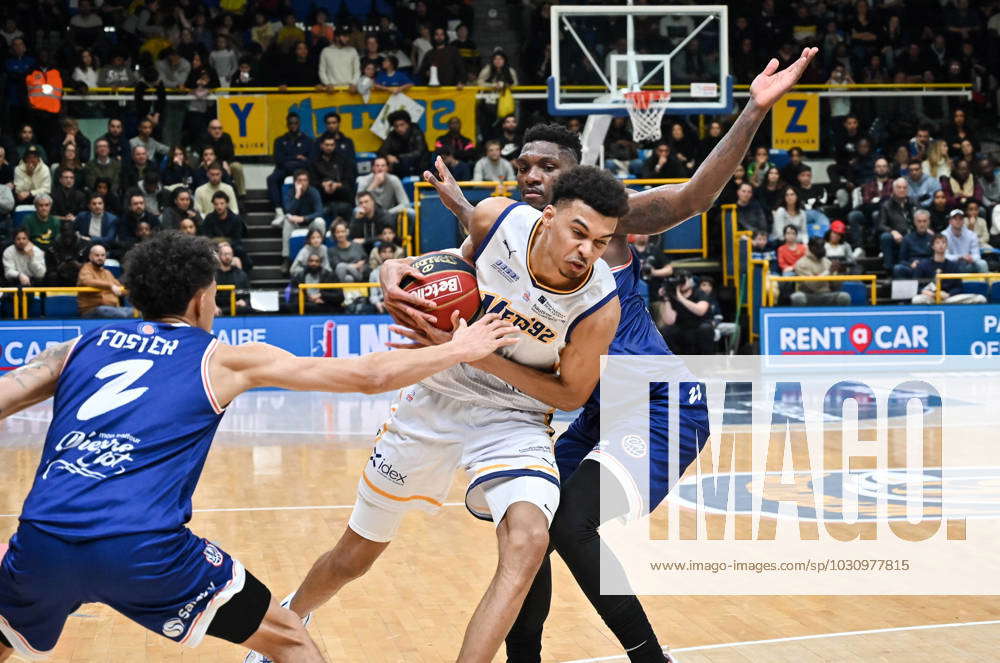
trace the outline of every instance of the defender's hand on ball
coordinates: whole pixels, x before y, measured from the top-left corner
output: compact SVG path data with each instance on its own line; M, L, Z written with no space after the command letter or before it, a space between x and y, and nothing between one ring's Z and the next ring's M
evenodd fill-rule
M751 99L760 107L768 109L776 103L799 79L818 52L819 48L804 48L799 59L782 71L778 72L779 62L776 58L772 58L763 71L752 82L750 88Z
M394 332L411 340L411 343L399 343L389 342L387 346L399 349L412 349L451 342L459 344L463 352L463 362L472 362L487 356L497 349L518 343L517 334L520 330L515 326L503 320L496 314L487 314L470 326L460 316L459 311L453 311L451 320L452 324L452 331L447 333L422 320L418 330L393 325L389 328Z

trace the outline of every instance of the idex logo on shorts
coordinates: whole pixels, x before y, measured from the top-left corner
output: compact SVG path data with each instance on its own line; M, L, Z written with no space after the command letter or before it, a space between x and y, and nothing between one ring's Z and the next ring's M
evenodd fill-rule
M405 480L407 475L402 474L394 469L392 464L383 458L382 454L378 453L376 448L370 457L373 468L381 475L390 481L400 486L405 485Z

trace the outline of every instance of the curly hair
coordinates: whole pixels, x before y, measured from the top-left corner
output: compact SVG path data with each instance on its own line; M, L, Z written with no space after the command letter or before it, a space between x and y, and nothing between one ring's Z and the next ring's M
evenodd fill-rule
M397 120L405 120L407 123L412 124L412 120L410 114L405 110L400 109L391 113L387 116L387 121L390 126L394 124Z
M582 144L579 136L573 133L561 124L551 123L553 124L537 124L528 129L523 136L523 144L534 142L548 142L556 144L565 151L571 154L574 160L579 163L582 157Z
M559 177L555 182L551 204L555 205L564 200L580 200L602 215L609 217L621 218L627 214L629 209L628 195L621 181L607 170L590 166L576 166Z
M210 285L214 280L218 261L211 241L207 238L188 235L175 231L163 231L147 241L136 244L125 257L123 282L133 303L146 319L156 320L168 316L183 315L196 292Z

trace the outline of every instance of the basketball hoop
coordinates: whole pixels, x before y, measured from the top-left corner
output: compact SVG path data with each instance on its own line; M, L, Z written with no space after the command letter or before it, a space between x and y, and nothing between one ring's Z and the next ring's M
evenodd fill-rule
M665 90L642 90L624 93L625 104L632 122L633 138L636 142L652 141L659 140L661 136L661 122L669 101L671 93Z

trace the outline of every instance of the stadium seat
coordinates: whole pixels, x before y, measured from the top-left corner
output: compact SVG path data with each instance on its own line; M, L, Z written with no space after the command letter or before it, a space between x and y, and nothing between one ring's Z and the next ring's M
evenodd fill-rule
M996 303L1000 302L1000 280L991 284L989 291L989 296L988 298L991 303Z
M965 294L978 294L986 297L988 294L988 287L986 283L982 281L963 281L962 286L962 292Z
M116 278L120 277L122 273L122 269L121 265L119 261L114 259L108 258L105 263L105 268L113 274Z
M305 244L308 232L308 229L297 229L292 231L292 233L289 239L289 252L290 260L294 260L294 259Z
M851 298L851 305L856 306L863 306L869 304L869 288L867 284L855 281L846 281L841 283L841 290L848 293Z
M12 215L13 223L13 227L18 228L22 225L26 216L34 212L35 210L33 205L17 205L14 210Z
M355 157L358 175L365 175L371 173L372 163L377 156L376 152L357 152Z
M415 183L421 180L421 177L417 176L407 176L402 178L401 177L401 182L408 197L411 202L414 200L414 193Z
M73 318L78 317L79 313L77 297L74 295L46 295L44 306L45 316L48 318Z
M790 158L787 150L781 149L772 149L769 150L769 159L777 168L782 168L788 164L790 160Z
M292 176L286 176L282 184L282 199L288 193L292 191L294 184L294 180Z

